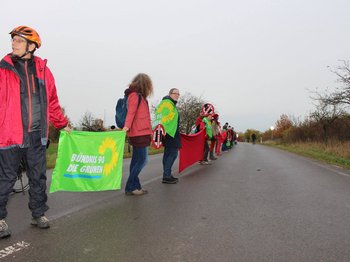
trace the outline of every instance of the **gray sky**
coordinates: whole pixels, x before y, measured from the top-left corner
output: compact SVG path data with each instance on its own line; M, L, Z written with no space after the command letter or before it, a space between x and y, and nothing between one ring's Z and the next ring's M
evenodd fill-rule
M336 78L326 66L333 68L341 64L338 60L349 60L350 48L350 0L255 0L237 1L179 0L175 1L157 0L138 1L102 0L61 0L17 1L1 0L0 46L3 56L11 51L9 32L17 25L27 25L37 29L42 39L42 46L35 54L48 60L48 65L54 74L61 105L65 107L70 118L76 125L87 110L95 116L106 120L106 125L114 124L114 111L116 100L139 71L149 74L153 81L155 92L150 102L155 104L173 87L179 88L181 93L189 92L212 103L220 115L220 122L228 122L240 132L250 128L265 131L278 120L281 114L303 117L313 109L309 90L336 86Z

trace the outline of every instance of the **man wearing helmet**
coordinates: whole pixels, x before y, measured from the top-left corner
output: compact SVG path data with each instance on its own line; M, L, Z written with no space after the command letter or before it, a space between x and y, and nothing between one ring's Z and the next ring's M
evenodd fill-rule
M32 224L40 228L46 228L50 226L44 212L48 211L46 188L46 146L48 139L49 122L53 124L55 128L69 130L68 121L63 115L59 104L53 75L46 65L46 61L34 55L35 50L41 46L41 39L35 30L26 26L18 26L10 32L12 40L12 52L4 57L0 63L0 238L7 238L11 234L5 221L7 214L7 202L17 177L17 172L21 159L25 160L30 187L29 192L29 208L32 213Z

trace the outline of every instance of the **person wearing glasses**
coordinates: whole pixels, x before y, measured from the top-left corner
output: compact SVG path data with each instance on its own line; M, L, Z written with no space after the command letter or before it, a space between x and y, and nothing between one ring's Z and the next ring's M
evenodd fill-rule
M178 152L181 147L180 133L179 126L180 121L178 111L176 105L180 96L179 90L176 88L171 88L167 96L163 97L162 101L158 107L158 108L167 107L169 110L165 110L167 115L162 118L163 119L162 123L164 127L166 134L163 143L164 147L163 162L162 160L163 168L163 174L162 183L167 184L175 184L178 182L178 178L174 177L172 174L172 167L174 163L178 156Z
M52 123L55 128L70 131L68 121L62 112L59 103L53 75L47 66L46 61L34 55L35 50L41 47L41 40L36 30L26 26L18 26L11 31L12 52L4 57L0 62L0 170L0 238L10 237L11 233L5 220L7 216L7 202L17 178L17 170L23 157L29 180L29 208L32 213L31 224L42 229L50 228L49 220L45 217L45 213L48 209L46 189L46 147L48 140L49 123Z

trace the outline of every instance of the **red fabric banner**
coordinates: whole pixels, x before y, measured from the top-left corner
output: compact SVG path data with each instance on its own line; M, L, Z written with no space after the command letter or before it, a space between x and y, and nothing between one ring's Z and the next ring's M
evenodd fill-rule
M185 134L180 134L181 141L182 147L179 151L179 173L181 172L188 167L197 162L201 160L202 160L204 151L205 133L205 129L202 129L199 133L187 135Z

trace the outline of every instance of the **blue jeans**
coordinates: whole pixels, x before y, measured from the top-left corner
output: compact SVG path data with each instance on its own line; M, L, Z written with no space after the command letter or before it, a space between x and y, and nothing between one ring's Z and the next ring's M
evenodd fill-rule
M165 146L163 157L163 178L170 178L171 176L171 170L174 163L178 155L178 148L166 147Z
M137 147L133 146L132 153L132 159L130 165L130 172L129 177L126 184L125 191L125 192L129 192L133 191L137 189L139 190L142 188L139 180L138 176L143 168L146 164L148 159L148 147Z

